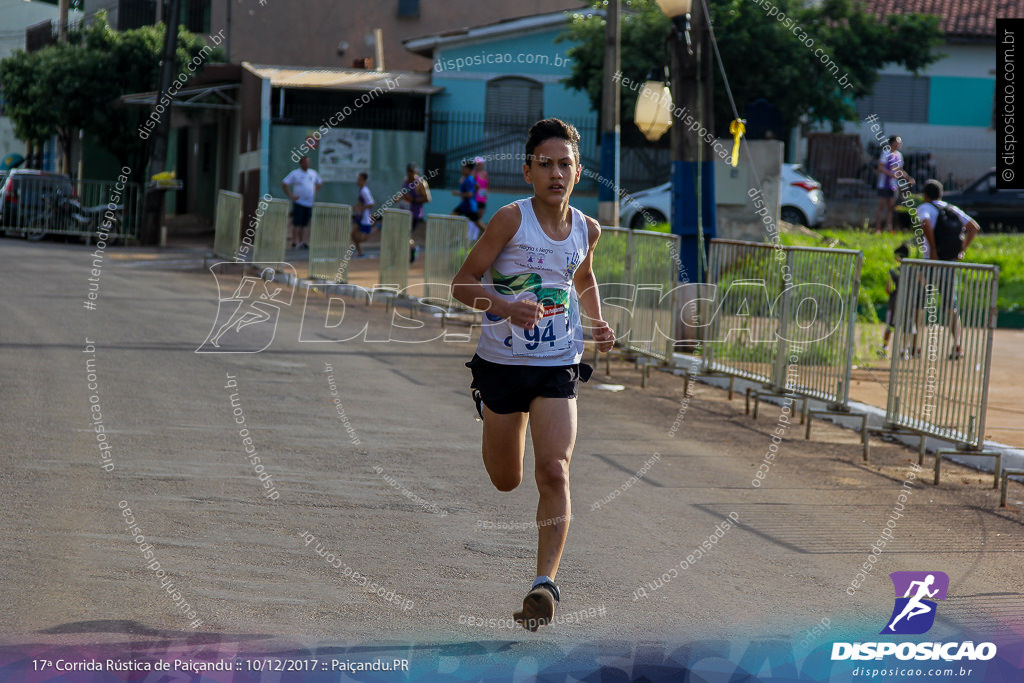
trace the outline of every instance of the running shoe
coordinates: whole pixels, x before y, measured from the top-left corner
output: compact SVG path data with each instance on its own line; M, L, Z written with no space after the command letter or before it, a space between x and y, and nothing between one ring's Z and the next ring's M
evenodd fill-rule
M554 615L555 603L560 601L559 591L556 585L550 582L546 582L533 587L524 599L522 610L513 614L514 620L528 630L534 632L541 626L550 623Z

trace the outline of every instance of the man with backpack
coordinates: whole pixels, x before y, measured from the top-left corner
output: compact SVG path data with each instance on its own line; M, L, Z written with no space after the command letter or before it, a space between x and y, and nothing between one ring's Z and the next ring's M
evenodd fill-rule
M925 183L923 193L926 201L917 207L917 212L926 241L922 246L923 258L944 261L956 262L962 259L967 248L980 231L978 223L959 208L941 200L943 189L939 181L932 179ZM963 357L960 335L960 321L955 290L957 285L956 277L942 277L939 288L943 306L950 318L950 329L954 343L954 349L949 356L950 360L957 360Z

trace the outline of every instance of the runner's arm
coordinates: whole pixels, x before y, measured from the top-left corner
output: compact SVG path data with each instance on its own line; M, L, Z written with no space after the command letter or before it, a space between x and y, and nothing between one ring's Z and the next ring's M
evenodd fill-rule
M965 225L965 234L962 253L965 253L970 244L979 233L980 231L980 227L976 220L970 217L968 221Z
M499 210L492 219L489 226L476 243L452 282L453 298L474 309L484 311L509 319L513 325L530 330L543 316L543 308L537 301L523 300L509 302L486 290L481 283L482 277L497 259L501 252L517 232L521 219L518 207L510 205Z
M929 246L929 258L934 260L938 259L937 248L935 242L933 229L930 219L924 218L921 222L922 229Z
M610 351L614 343L614 333L602 317L601 304L597 281L592 269L594 251L600 236L600 226L593 218L586 217L589 247L586 257L577 269L573 279L581 306L586 314L593 322L591 333L600 351Z

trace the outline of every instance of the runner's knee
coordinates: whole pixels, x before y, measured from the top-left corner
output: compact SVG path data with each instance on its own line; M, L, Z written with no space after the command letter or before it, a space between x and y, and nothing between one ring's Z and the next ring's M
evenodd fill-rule
M522 472L517 474L509 473L490 473L490 477L493 485L500 491L505 492L509 492L518 487L522 480Z
M568 489L569 475L568 461L563 459L555 459L547 462L537 464L535 473L537 484L539 488L558 489Z

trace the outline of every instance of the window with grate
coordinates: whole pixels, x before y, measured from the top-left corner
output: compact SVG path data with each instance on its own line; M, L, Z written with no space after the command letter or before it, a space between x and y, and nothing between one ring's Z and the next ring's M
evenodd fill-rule
M397 13L399 17L419 17L420 13L420 4L419 0L399 0Z
M907 75L882 75L877 82L871 95L857 100L855 105L860 119L875 114L884 122L915 123L927 123L930 91L930 79L926 77L918 77Z
M519 125L526 120L531 124L542 117L543 109L543 85L535 80L519 77L502 77L489 80L486 87L485 108L485 115L488 129L505 121Z

